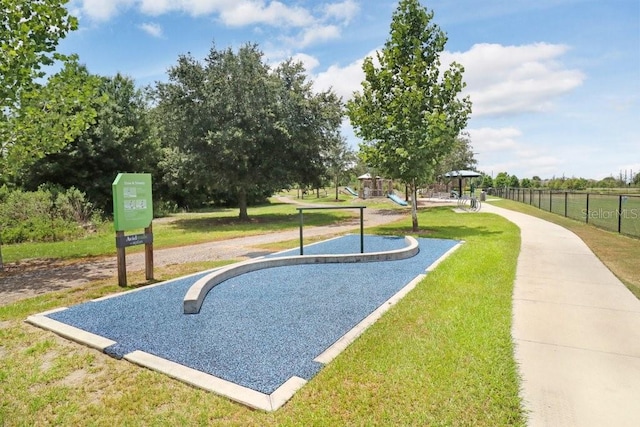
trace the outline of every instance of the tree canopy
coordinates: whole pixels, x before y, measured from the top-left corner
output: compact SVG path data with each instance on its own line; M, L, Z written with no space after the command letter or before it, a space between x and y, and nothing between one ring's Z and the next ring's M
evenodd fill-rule
M35 0L31 1L17 0L0 0L2 14L0 14L0 100L2 108L11 106L18 101L21 91L30 87L36 79L44 76L43 66L52 65L56 59L66 59L62 55L55 53L58 44L69 32L77 29L78 25L77 19L69 15L64 5L69 0Z
M169 69L169 83L158 83L155 91L160 115L164 118L160 134L167 148L172 150L175 161L187 169L186 173L195 175L202 190L206 192L227 191L234 195L240 209L240 219L248 219L247 200L253 194L267 194L292 184L313 184L324 168L322 155L334 141L339 129L342 113L341 101L331 92L314 93L301 64L288 61L273 69L264 63L261 53L255 45L246 44L235 52L230 48L219 51L214 45L203 63L188 55L180 56L177 65Z
M0 0L2 8L0 16L0 169L5 180L7 174L14 172L33 160L60 149L86 128L95 116L95 110L85 107L97 84L77 62L75 57L69 57L55 52L58 44L69 32L77 29L77 19L69 15L65 7L67 0ZM43 84L42 80L46 75L45 68L60 60L64 67Z
M377 63L370 57L365 59L363 66L365 79L362 83L362 91L355 94L352 100L347 103L347 112L356 134L365 141L360 147L366 162L391 178L402 180L412 188L412 214L414 231L418 229L416 195L417 185L424 183L434 175L437 162L450 151L461 130L465 128L472 106L468 98L460 100L458 96L465 85L462 79L463 67L453 62L443 73L439 57L447 40L445 33L436 25L431 22L434 15L420 4L419 0L401 0L392 18L390 36L381 50L376 55Z
M35 161L34 166L21 171L19 178L24 188L34 190L44 182L67 188L74 187L85 193L95 206L108 213L112 212L112 193L111 184L119 172L154 172L160 158L160 150L157 140L153 136L145 98L141 90L136 88L134 81L130 78L118 74L114 77L90 76L98 82L97 89L84 108L97 111L95 121L61 149L51 153L39 160Z

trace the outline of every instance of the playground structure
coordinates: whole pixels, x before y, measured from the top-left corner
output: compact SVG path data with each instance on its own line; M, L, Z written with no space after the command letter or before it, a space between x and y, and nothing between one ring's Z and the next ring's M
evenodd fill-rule
M390 193L386 196L390 199L396 203L402 206L408 206L408 205L407 201L404 200L397 196L393 193Z
M357 196L362 199L379 198L386 197L390 199L394 202L402 206L407 206L408 204L405 200L395 195L394 191L393 180L383 178L379 176L373 177L368 173L367 173L358 177L359 185L359 190L357 193L347 186L346 191Z
M393 194L393 180L379 177L380 176L373 177L368 173L367 173L358 177L359 187L358 196L362 199L385 197L389 194Z

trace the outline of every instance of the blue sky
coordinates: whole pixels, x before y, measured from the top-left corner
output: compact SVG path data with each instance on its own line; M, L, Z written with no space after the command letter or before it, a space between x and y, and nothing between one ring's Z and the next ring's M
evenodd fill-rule
M473 102L473 113L468 127L479 170L495 175L504 171L521 177L582 177L599 179L626 171L640 172L640 1L631 0L425 0L421 3L435 13L434 21L447 33L449 39L441 59L444 65L456 60L465 67L466 92ZM166 70L175 64L179 55L188 53L203 59L215 41L216 48L237 47L248 42L257 43L270 64L292 57L303 62L318 91L331 88L346 100L360 87L362 59L382 47L389 35L389 25L397 1L380 0L71 0L67 8L80 19L80 28L61 43L60 51L77 54L92 73L109 76L118 72L132 77L140 87L166 80ZM358 142L346 121L342 133L354 147Z

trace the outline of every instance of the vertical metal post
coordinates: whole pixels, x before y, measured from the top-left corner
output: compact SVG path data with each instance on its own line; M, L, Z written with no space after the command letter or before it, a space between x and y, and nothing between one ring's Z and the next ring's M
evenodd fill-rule
M126 262L126 258L125 247L123 246L121 247L117 247L117 258L118 280L118 285L122 287L127 287ZM124 231L116 231L116 239L123 238L124 236Z
M619 195L618 198L619 198L618 203L618 233L622 232L621 231L622 215L622 195Z
M565 197L564 216L567 217L568 209L568 192L565 192Z
M541 208L541 198L542 190L538 190L538 208Z
M300 215L300 255L303 255L303 210L300 208L298 208Z
M145 274L146 280L153 280L153 270L154 266L153 255L153 240L149 243L145 243ZM145 229L145 234L152 236L153 232L152 231L152 224L148 224L150 225Z
M589 194L591 193L587 193L586 198L586 222L588 225L589 221Z
M364 243L363 224L363 207L360 207L360 239L361 253L364 253Z

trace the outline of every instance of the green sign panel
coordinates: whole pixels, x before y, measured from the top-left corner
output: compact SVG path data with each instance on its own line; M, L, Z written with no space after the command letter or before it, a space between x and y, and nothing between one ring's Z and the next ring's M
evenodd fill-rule
M125 231L135 229L146 228L151 224L153 217L153 206L152 195L151 174L131 173L119 173L112 185L113 192L114 214L114 223L116 231Z

